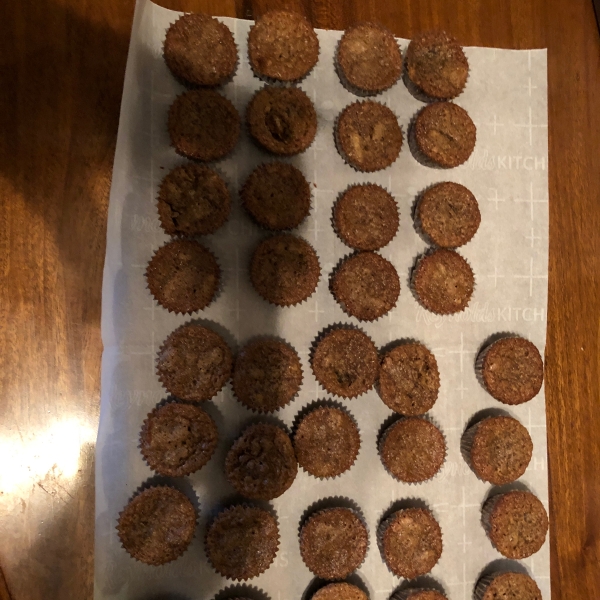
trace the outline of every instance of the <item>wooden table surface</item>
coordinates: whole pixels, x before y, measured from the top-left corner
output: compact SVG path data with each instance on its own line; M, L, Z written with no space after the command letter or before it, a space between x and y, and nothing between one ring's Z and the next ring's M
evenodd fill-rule
M85 600L93 596L94 446L99 414L101 281L104 258L107 206L127 51L134 8L134 0L22 0L1 3L0 68L0 391L0 560L13 600ZM591 0L297 0L162 0L166 7L248 18L281 5L304 12L317 27L342 29L358 21L376 18L399 36L407 37L426 28L446 28L464 44L513 48L548 48L549 84L550 270L546 382L551 500L552 595L554 600L600 599L600 43Z

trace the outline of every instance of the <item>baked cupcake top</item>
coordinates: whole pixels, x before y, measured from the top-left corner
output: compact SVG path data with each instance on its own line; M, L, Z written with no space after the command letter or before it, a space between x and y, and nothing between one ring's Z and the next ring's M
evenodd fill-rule
M373 23L362 23L349 28L344 32L337 49L337 63L342 77L353 87L365 93L378 93L387 89L397 82L402 71L402 56L397 43L392 33L380 25Z
M466 84L469 72L469 65L462 49L454 38L443 31L431 31L416 35L410 42L406 52L406 72L411 82L423 93L433 99L441 100L454 98L462 92Z
M333 214L333 220L336 231L340 238L349 246L357 250L370 251L378 250L389 243L397 233L399 224L399 216L397 204L392 196L380 186L375 184L360 184L349 187L340 197L334 205Z
M240 402L250 409L260 412L272 412L281 408L290 402L300 389L303 376L299 357L295 350L288 344L276 339L258 339L251 341L242 348L236 358L233 377L233 391Z
M166 64L176 77L188 84L196 86L216 86L226 82L235 73L238 57L237 50L232 33L225 24L205 14L196 13L183 15L168 28L165 39L163 51Z
M340 152L345 161L359 171L370 172L381 170L391 165L398 157L402 144L402 133L396 116L387 106L373 101L360 101L349 105L340 113L336 125L336 138Z
M313 103L305 93L300 88L292 87L284 87L266 86L255 93L248 105L246 117L250 134L257 143L266 150L276 155L295 155L307 149L313 141L317 130L317 116Z
M400 291L400 283L398 275L392 263L373 252L360 252L345 259L331 277L331 291L338 302L346 313L361 320L368 321L376 320L395 307Z
M524 491L513 491L490 498L484 506L484 520L489 538L496 549L507 558L516 559L526 558L539 551L545 541L548 528L548 519L546 511L542 503L534 494Z
M338 583L331 583L321 588L312 596L312 600L368 600L367 594L357 586L344 582Z
M250 63L255 73L259 76L282 81L297 81L304 77L317 63L319 55L319 41L313 28L304 16L299 13L275 10L267 12L260 17L250 31L248 41L248 50Z
M218 438L217 428L211 417L204 411L196 406L179 402L170 402L153 410L144 421L140 435L140 447L143 457L151 468L161 475L175 477L188 475L202 468L210 459L216 449Z
M212 234L228 220L231 208L231 198L225 182L219 174L203 165L192 163L187 163L175 168L166 175L161 184L158 196L158 210L161 226L167 234L192 237L198 235Z
M438 249L420 258L412 276L413 289L419 301L427 310L439 314L451 314L459 312L465 309L469 303L475 286L473 271L467 261L455 251L444 249Z
M158 377L165 389L178 398L196 402L208 400L217 394L229 379L231 375L233 359L230 349L221 336L212 330L198 324L190 323L178 328L167 337L159 350L156 365Z
M278 306L289 306L297 304L305 300L314 293L320 277L320 268L317 256L311 245L302 238L289 234L278 234L265 239L256 248L251 259L250 274L251 282L258 293L267 301Z
M373 387L378 374L378 355L377 350L373 342L366 334L359 330L341 327L333 329L324 335L316 344L311 362L311 367L316 378L323 387L330 393L346 398L354 398L366 392Z
M235 580L247 580L258 576L269 568L276 556L279 545L279 532L276 518L264 509L242 505L237 505L221 511L208 527L205 542L205 548L209 562L218 573L224 577Z
M424 414L434 405L437 399L440 385L439 371L435 357L424 345L417 342L412 342L399 345L386 352L382 357L379 378L378 392L384 403L395 412L409 416Z
M300 535L300 550L302 558L307 567L318 577L328 580L335 580L344 579L359 567L363 562L366 555L368 544L368 535L366 527L353 510L346 508L332 508L319 511L312 515L301 528Z
M234 106L227 98L212 90L190 90L176 98L169 111L168 122L168 129L172 145L178 154L204 162L218 160L228 155L236 145L240 134L240 117Z
M481 371L485 387L492 396L504 404L513 405L521 404L530 400L537 395L540 390L543 380L543 362L539 352L535 345L526 339L519 337L507 337L496 341L484 350Z
M436 590L430 589L424 589L420 588L418 589L407 589L403 591L402 600L447 600L446 596Z
M160 565L173 561L184 553L192 540L196 527L196 512L191 502L184 494L169 486L158 486L146 489L135 496L120 513L117 528L119 537L124 548L133 558L150 565Z
M472 153L476 142L476 127L467 112L459 106L450 102L437 102L423 108L418 114L414 126L414 138L417 148L428 160L441 167L448 168L456 167L466 162Z
M265 423L257 423L246 428L242 434L234 443L226 456L225 471L228 480L238 493L247 498L269 500L280 496L291 486L296 476L298 468L297 462L292 444L288 435L278 426Z
M427 189L420 198L417 207L416 216L421 229L434 244L440 247L453 248L461 246L471 240L478 229L481 221L481 216L476 198L467 188L459 184L451 182L442 182Z
M487 417L475 425L465 433L465 438L471 438L469 454L471 465L478 477L495 485L502 485L513 482L523 475L532 457L533 445L531 438L526 428L517 420L511 417L503 416Z
M480 581L478 587L482 592L480 596L481 600L510 600L514 599L525 600L542 600L541 592L535 581L530 577L524 573L510 572L503 572L494 574L489 582Z
M289 164L281 162L264 163L256 168L247 179L240 193L243 205L255 221L261 226L270 230L284 230L296 228L309 215L311 194L309 185L300 170Z
M204 309L214 300L220 281L220 269L214 256L208 249L198 242L191 240L176 239L168 242L157 250L148 265L145 273L148 287L151 293L158 303L168 310L177 313L183 313L187 314Z
M349 469L354 464L360 448L360 437L357 425L349 415L342 409L330 406L325 406L313 409L302 418L298 424L294 438L294 446L297 459L301 467L313 476L320 478L336 477Z

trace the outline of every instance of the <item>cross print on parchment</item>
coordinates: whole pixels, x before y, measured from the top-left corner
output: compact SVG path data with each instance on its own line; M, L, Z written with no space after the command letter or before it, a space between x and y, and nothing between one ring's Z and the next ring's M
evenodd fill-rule
M538 274L534 275L533 262L533 256L530 259L530 267L529 274L520 274L522 275L517 274L513 275L514 278L523 279L529 279L529 296L532 297L533 293L533 281L537 279L548 279L547 273L543 274Z
M513 125L516 127L523 127L529 130L529 141L531 147L533 144L533 130L537 128L547 128L547 123L533 123L532 114L532 110L531 105L528 110L529 119L527 123L514 123Z
M494 196L490 198L488 198L488 201L496 203L495 204L495 208L497 212L498 209L498 203L501 202L505 202L505 198L499 198L498 196L498 192L496 188L489 188L489 193L493 192Z
M493 134L496 135L498 126L499 127L504 127L504 123L497 121L497 116L495 113L494 116L493 122L485 123L483 124L493 127Z
M530 193L529 198L514 198L514 202L521 203L525 203L530 204L530 215L532 222L534 219L534 204L541 204L548 203L548 198L534 198L533 183L534 182L530 182Z

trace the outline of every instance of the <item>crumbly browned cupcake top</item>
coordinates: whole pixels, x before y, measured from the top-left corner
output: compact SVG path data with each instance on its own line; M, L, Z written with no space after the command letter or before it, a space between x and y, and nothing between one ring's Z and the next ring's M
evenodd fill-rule
M213 254L201 244L193 240L172 240L158 249L150 261L145 273L148 287L157 302L169 311L188 314L205 308L214 300L220 281L220 269Z
M417 206L417 219L422 230L434 244L441 247L454 248L467 243L474 235L478 229L481 221L481 216L476 198L467 188L459 184L451 182L442 182L431 187L422 194Z
M467 261L455 251L444 249L438 249L420 258L412 276L413 288L421 304L430 311L439 314L451 314L459 312L465 309L469 303L475 286L473 271Z
M360 448L360 437L357 425L345 411L336 407L324 406L315 409L304 416L298 424L294 438L294 446L298 462L303 469L316 477L323 478L338 476L348 470L354 464Z
M541 592L535 581L525 573L509 572L496 573L488 584L487 581L478 587L483 590L480 600L542 600Z
M281 408L290 402L299 390L303 379L301 363L298 355L294 349L288 344L276 339L258 339L250 342L243 347L236 358L233 377L233 390L236 396L246 407L259 412L272 412Z
M157 486L142 491L133 498L120 514L117 527L119 537L124 548L133 558L150 565L160 565L173 561L185 552L193 538L196 526L196 512L191 502L184 494L169 486Z
M233 444L226 457L225 466L226 477L236 491L246 498L268 500L278 497L284 493L292 484L297 474L298 466L293 447L289 436L278 426L265 423L257 423L246 428L240 437Z
M392 572L397 576L411 579L428 573L435 565L441 556L442 550L442 534L439 524L428 509L418 508L407 508L396 512L382 524L381 544L384 560Z
M435 357L423 344L412 342L399 345L386 352L382 357L380 370L378 391L380 396L386 405L397 413L409 416L424 414L434 405L437 399L440 385L439 371Z
M319 55L319 42L315 32L305 17L299 13L282 11L269 11L261 16L250 31L248 41L249 60L254 71L260 76L283 81L295 81L304 77L317 63Z
M240 117L232 103L225 97L212 90L191 90L177 97L169 109L168 126L171 143L177 152L184 156L201 161L212 161L221 159L230 153L237 143L240 132Z
M473 151L476 141L476 127L468 114L462 107L450 102L437 102L423 108L418 114L414 126L414 137L418 150L429 160L439 166L447 168L457 167L467 161Z
M279 532L276 519L267 511L259 508L242 505L237 505L220 512L208 528L205 543L205 547L208 559L215 570L221 575L229 579L238 580L245 580L258 576L269 568L276 556L279 545Z
M402 600L447 600L446 596L436 590L428 589L407 589L403 591Z
M280 234L269 237L259 243L252 256L250 270L251 282L258 293L267 301L278 306L289 306L297 304L311 296L315 290L320 277L320 268L317 256L311 245L302 238L289 234Z
M183 15L168 28L163 49L166 64L176 77L191 85L204 86L217 86L227 81L234 73L238 59L237 50L232 33L225 24L207 15L197 13Z
M385 105L373 101L361 101L349 105L340 113L336 125L336 139L343 158L352 166L360 171L370 172L383 169L391 165L397 158L401 150L403 136L395 114Z
M300 170L289 164L281 162L264 163L254 170L246 181L240 193L241 199L244 206L256 222L264 228L272 230L294 229L309 215L311 194L309 185Z
M417 417L412 417L399 420L390 426L385 432L380 445L380 454L382 462L390 474L400 481L411 483L417 483L429 480L439 471L444 462L446 454L446 446L443 434L437 427L425 419Z
M300 153L310 146L314 139L317 129L317 115L313 104L304 91L295 87L282 87L266 86L255 93L248 105L246 117L251 135L258 144L270 152L280 155L292 155Z
M312 596L312 600L368 600L367 594L357 586L344 582L332 583L321 588Z
M419 34L412 39L406 51L406 69L409 80L422 92L433 99L452 99L461 93L465 87L469 72L469 65L462 49L455 39L443 31L432 31Z
M231 208L231 200L229 192L225 183L221 176L213 170L199 164L187 163L175 168L166 175L161 184L158 197L158 208L160 223L165 232L170 235L190 236L203 235L213 233L223 225L229 216Z
M359 252L345 260L334 273L331 280L331 291L338 302L346 313L361 320L372 321L382 316L391 310L396 304L400 291L400 283L398 275L392 263L373 252Z
M533 445L531 438L526 428L517 420L511 417L503 416L487 418L474 425L472 429L467 431L465 437L472 437L469 454L472 466L478 477L495 485L503 485L516 480L523 475L532 457Z
M521 337L508 337L496 341L484 351L482 363L482 376L487 390L494 398L506 404L515 405L527 402L537 395L540 390L543 380L543 363L539 351L533 343Z
M336 231L342 240L349 246L358 250L369 251L377 250L388 244L398 232L399 220L398 208L393 196L380 186L375 184L360 184L349 187L336 202L333 211L333 219Z
M336 580L343 579L352 573L363 563L368 545L368 535L366 527L359 517L349 508L332 508L319 511L311 516L302 527L300 534L300 550L302 558L307 567L318 577L328 580Z
M233 360L232 354L227 344L219 334L198 324L190 323L178 328L166 338L158 353L156 368L159 380L170 393L179 398L197 402L208 400L218 393L231 376Z
M343 77L351 86L368 93L377 93L389 88L398 80L402 71L402 56L397 43L392 33L380 25L373 23L363 23L351 27L345 31L339 43L337 51L337 63Z
M359 330L348 328L336 328L327 333L317 342L311 362L311 367L316 378L323 387L329 392L345 398L354 398L366 392L373 387L378 374L378 354L374 343L366 334Z
M143 424L140 436L140 447L143 457L152 469L161 475L175 477L188 475L202 468L210 459L216 449L218 438L217 428L211 417L204 411L196 406L179 402L171 402L153 409Z
M487 517L487 533L494 547L507 558L516 559L522 559L530 556L538 551L544 543L548 529L548 519L546 511L540 500L533 493L522 491L513 491L491 498L484 507L484 513Z

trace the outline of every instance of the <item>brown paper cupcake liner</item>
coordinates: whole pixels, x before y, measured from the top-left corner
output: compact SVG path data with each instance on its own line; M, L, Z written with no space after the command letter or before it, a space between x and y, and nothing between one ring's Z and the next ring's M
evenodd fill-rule
M422 228L422 224L418 214L418 207L424 194L430 189L438 185L443 182L435 182L421 189L415 197L412 204L410 213L412 218L415 231L422 240L430 247L437 248L437 245L433 242Z
M435 579L429 575L420 576L412 580L407 580L411 583L406 587L402 587L394 592L391 596L389 600L410 600L414 598L416 594L433 591L442 594L444 598L447 598L447 593L441 584Z
M272 600L270 596L263 590L255 586L247 584L233 584L222 589L214 596L212 600Z
M485 566L476 578L476 582L473 593L474 600L482 600L489 586L497 576L507 573L520 573L532 577L523 564L511 559L503 558L492 562Z

